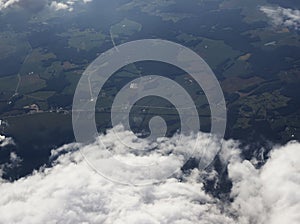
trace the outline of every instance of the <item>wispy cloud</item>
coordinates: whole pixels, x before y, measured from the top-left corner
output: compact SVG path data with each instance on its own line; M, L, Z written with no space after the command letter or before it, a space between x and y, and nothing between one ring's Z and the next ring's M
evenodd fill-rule
M287 8L279 7L263 6L259 9L263 12L270 18L271 18L273 24L277 26L283 26L296 29L298 30L300 27L300 10Z
M158 184L137 187L112 183L91 170L83 158L81 153L94 153L95 158L111 158L95 147L95 143L84 147L77 144L70 144L52 152L57 157L52 168L46 168L35 172L31 175L11 183L0 183L0 223L123 223L182 223L186 224L203 223L225 223L229 224L233 223L248 224L252 223L263 224L289 223L294 224L299 223L300 197L300 144L295 142L273 150L268 161L262 168L258 169L250 161L241 159L238 146L234 141L223 141L220 157L223 164L228 167L229 176L233 183L231 194L233 202L223 201L213 197L203 190L203 179L204 173L211 172L213 176L215 171L203 171L199 168L195 168L188 173L184 173L180 170L173 176ZM110 150L121 155L121 157L134 160L135 153L123 149L114 135L108 134L100 137L102 142L109 146ZM178 153L178 157L171 157L174 161L170 166L182 166L179 154L184 153L182 145L177 146L171 143L158 153L153 152L148 155L149 159L155 155L158 159L170 153L171 145ZM130 135L119 129L114 131L120 136L126 137L126 141L136 142L136 139L130 139ZM211 138L206 138L204 134L201 142L205 141L212 147L218 144ZM136 174L124 171L123 175L130 179ZM192 139L186 139L185 149L189 150ZM164 167L154 170L158 175ZM80 147L81 152L73 150ZM113 170L114 166L108 167ZM138 168L135 172L139 172Z

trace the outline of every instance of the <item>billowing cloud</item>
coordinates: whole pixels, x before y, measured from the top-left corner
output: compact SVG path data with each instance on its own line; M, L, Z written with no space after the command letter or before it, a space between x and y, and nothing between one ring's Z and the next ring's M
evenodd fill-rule
M0 200L0 222L17 223L144 223L197 223L200 219L205 223L234 223L232 219L220 211L218 201L205 193L202 189L201 174L200 169L195 169L189 174L183 174L180 170L172 177L158 184L137 187L135 186L116 184L95 173L85 161L81 154L94 153L95 158L104 158L109 161L110 156L97 149L98 144L95 143L84 147L77 144L70 144L53 151L52 156L57 158L53 167L40 170L27 177L18 180L12 183L1 183L0 188L0 193L4 195ZM121 136L125 144L129 142L134 143L139 147L144 146L145 141L138 141L131 134L120 129L116 129L100 137L103 144L119 155L118 159L128 159L132 161L148 162L154 159L159 159L171 151L176 151L179 155L171 157L170 164L166 164L166 169L170 166L179 167L183 165L180 154L184 149L182 144L178 144L178 138L173 139L169 142L164 141L158 153L150 153L148 158L144 157L140 160L134 158L136 150L126 152L117 139L116 135ZM134 178L137 174L120 170L129 179ZM159 177L161 171L158 167L155 171ZM186 146L190 146L191 142L187 142ZM113 171L114 167L112 163L110 167ZM209 145L204 140L203 145ZM80 152L75 149L80 148ZM211 146L216 144L212 142Z
M255 169L253 165L248 161L244 161L241 163L234 163L229 165L229 175L233 182L232 196L235 200L232 204L232 208L240 214L240 220L246 223L266 223L275 224L284 223L295 224L300 222L300 214L296 211L300 211L300 144L294 142L282 147L274 149L271 153L271 156L267 163L260 169Z
M197 223L212 224L226 223L255 224L299 223L300 195L299 191L300 183L300 144L295 142L273 150L268 161L262 168L258 169L249 161L241 159L237 143L233 141L224 141L219 155L222 163L228 167L228 172L233 184L231 192L232 201L222 201L210 195L203 190L203 178L209 172L215 177L215 171L204 171L197 167L188 172L183 172L179 170L172 176L157 184L141 186L122 185L110 181L97 174L87 163L82 155L94 154L95 158L100 158L102 162L111 159L112 155L99 150L97 142L86 146L75 144L66 145L52 152L52 158L56 158L51 168L43 168L29 176L13 182L1 182L0 187L0 223L122 223L175 223L192 224ZM177 138L167 140L158 148L158 152L153 151L143 155L141 161L135 149L129 149L120 143L115 134L122 137L123 143L134 143L141 147L144 143L121 129L117 129L99 137L102 143L119 159L127 159L131 162L147 162L169 155L171 163L164 167L154 167L152 171L158 175L165 168L183 166L180 154L190 150L194 140L190 138L182 139L187 142L179 143ZM219 145L217 141L207 135L201 135L200 146L208 146L207 151L213 150L214 147ZM140 171L136 168L135 173L131 172L121 171L128 179L135 177ZM202 154L197 151L194 156L199 159ZM109 169L113 170L114 166L108 163Z
M259 9L263 12L271 19L273 24L277 26L283 26L291 28L299 29L300 27L300 10L294 9L290 9L288 8L278 7L263 6Z

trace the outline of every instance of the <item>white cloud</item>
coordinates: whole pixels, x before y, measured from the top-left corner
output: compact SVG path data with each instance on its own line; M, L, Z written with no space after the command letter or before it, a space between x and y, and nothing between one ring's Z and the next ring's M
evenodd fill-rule
M19 0L0 0L0 10L10 7L10 6L15 4L19 2Z
M2 177L4 173L8 170L12 170L19 167L22 161L22 160L15 152L11 152L10 154L10 158L9 162L5 163L0 165L0 177ZM2 182L1 180L0 183Z
M0 183L2 182L1 179L5 170L15 168L19 166L22 161L22 160L15 152L11 152L10 154L10 158L9 162L1 164L0 165ZM5 150L5 147L9 145L15 145L15 144L12 138L4 136L5 135L0 135L0 150Z
M49 1L51 2L50 4L50 8L56 11L63 10L73 11L75 9L73 8L76 3L88 3L92 1L93 0L68 0L66 1Z
M45 4L48 4L50 8L56 11L64 10L73 11L74 7L75 4L82 3L88 3L92 1L93 0L61 0L55 1L51 0L47 0L46 2L45 0ZM13 6L20 5L23 3L22 7L26 7L26 4L41 4L40 0L33 0L29 2L25 2L29 0L0 0L0 10L2 10Z
M255 169L249 161L244 161L241 163L236 163L229 165L229 175L233 181L232 195L235 199L235 201L232 205L234 209L239 211L246 223L267 223L276 224L282 223L297 224L300 220L300 216L299 212L300 208L300 143L291 143L283 147L275 149L271 154L271 157L265 165L260 169Z
M259 9L263 12L269 17L276 26L283 26L291 28L299 29L300 27L300 10L294 9L288 9L290 8L277 7L263 6Z
M257 169L248 161L243 161L240 157L236 141L224 141L220 155L223 164L228 164L229 175L233 182L232 194L233 202L222 202L204 192L202 180L204 172L196 168L189 174L185 174L179 171L173 176L158 184L142 186L134 186L115 184L95 173L87 164L80 153L94 152L95 157L110 158L100 150L94 151L96 143L83 147L77 144L66 145L57 150L53 151L53 157L58 156L53 168L45 168L35 172L31 175L11 183L0 183L0 223L117 223L180 223L187 224L201 223L208 224L215 223L266 224L289 223L299 223L300 195L300 143L292 143L276 149L272 152L269 160L261 169ZM101 138L102 142L109 146L110 150L117 152L122 158L131 158L131 161L139 161L134 158L136 151L125 151L111 132ZM184 152L183 144L165 143L158 153L152 152L147 159L158 158L170 152L171 146L175 147L174 151L179 154ZM208 139L206 135L202 135L202 144L212 147L218 145L212 138ZM118 128L117 132L129 141L135 142L137 140ZM169 166L183 166L179 156L170 159L176 161ZM185 149L189 150L192 139L186 139ZM137 175L129 172L122 172L129 179ZM158 174L164 167L160 167L156 170ZM179 139L169 140L178 143ZM144 142L137 142L140 147ZM74 149L81 147L81 152ZM110 169L115 169L111 164ZM207 144L206 139L211 142ZM196 157L201 154L196 153Z
M176 178L170 178L159 184L137 187L112 183L93 172L84 160L80 152L76 151L59 156L54 167L41 170L30 176L11 183L1 183L0 194L4 196L0 198L0 223L115 223L177 223L192 224L201 220L205 223L233 223L232 219L221 213L217 200L206 194L202 189L203 185L200 180L200 172L197 168L189 175L185 175L180 172L176 174L184 180L180 181ZM121 155L128 158L133 156L132 152L126 153L112 136L112 132L107 135L101 137L103 142ZM63 147L53 152L53 156L80 146L76 144L71 144ZM80 148L83 153L96 149L95 144ZM95 157L106 156L100 150L94 150ZM117 129L119 135L127 136L127 141L131 141L128 134ZM136 174L128 172L122 172L130 179ZM171 165L182 166L181 161ZM165 143L166 149L173 144ZM178 152L184 149L179 146ZM156 156L164 154L160 151ZM112 165L109 169L115 169Z
M14 143L13 139L9 137L3 136L5 135L0 135L0 150L3 146L4 147L8 145L13 145Z
M63 10L68 10L66 9L70 10L72 9L69 5L61 2L52 1L50 5L50 8L56 11Z

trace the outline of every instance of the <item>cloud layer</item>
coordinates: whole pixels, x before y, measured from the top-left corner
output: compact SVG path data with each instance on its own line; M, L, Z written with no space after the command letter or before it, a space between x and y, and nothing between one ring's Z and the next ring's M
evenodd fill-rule
M270 18L271 18L273 24L277 26L284 26L289 28L293 28L298 30L300 27L300 10L278 7L263 6L259 9L263 12Z
M267 224L288 223L293 224L299 223L300 197L300 144L295 142L273 150L268 161L262 168L258 169L249 161L241 159L237 142L232 141L224 141L219 156L222 164L228 167L229 176L233 184L231 192L232 202L220 200L211 196L203 190L203 181L206 176L217 176L214 170L209 171L195 168L185 174L180 170L171 177L158 184L142 186L134 186L117 184L110 181L97 174L84 160L81 153L94 153L96 159L109 160L111 156L96 147L97 143L92 144L84 147L77 144L70 144L53 151L52 156L55 160L52 168L44 168L27 177L23 178L11 183L2 181L0 185L0 223L123 223L178 223L188 224L200 223L209 224L214 223ZM185 154L181 144L174 144L179 139L169 139L162 150L144 155L142 160L162 157L170 154L170 149L178 154L171 158L171 166L183 166L180 154ZM121 158L131 159L130 161L138 161L135 149L131 152L123 149L112 132L100 137L102 143ZM204 134L200 140L211 149L219 143ZM136 142L135 138L121 130L121 128L113 131L128 141ZM139 172L138 168L135 173L123 171L122 175L129 179L135 176ZM189 147L194 139L186 139L186 150L190 150ZM165 167L158 167L154 171L158 174ZM196 153L194 157L199 157L200 153ZM142 146L142 142L138 142L139 146ZM115 166L108 167L113 170Z

